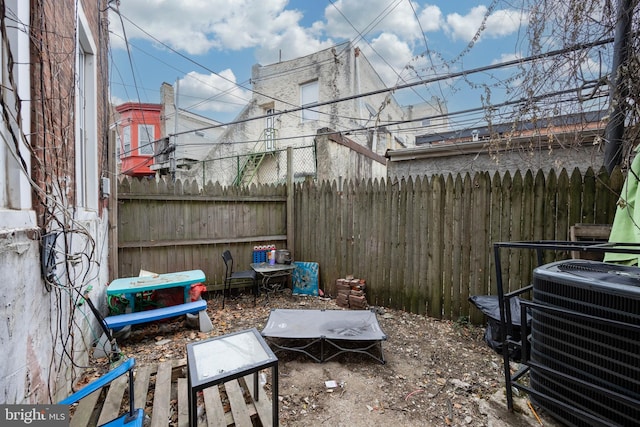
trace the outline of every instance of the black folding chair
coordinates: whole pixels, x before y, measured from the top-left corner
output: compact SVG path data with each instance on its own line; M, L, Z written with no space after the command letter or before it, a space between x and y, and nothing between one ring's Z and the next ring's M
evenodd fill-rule
M225 264L225 277L223 295L223 302L222 307L224 310L225 300L228 292L230 293L232 284L234 288L250 286L253 288L254 296L254 306L256 303L256 299L258 291L256 277L256 272L253 270L233 271L234 267L234 263L233 258L229 250L225 250L222 255L223 260Z

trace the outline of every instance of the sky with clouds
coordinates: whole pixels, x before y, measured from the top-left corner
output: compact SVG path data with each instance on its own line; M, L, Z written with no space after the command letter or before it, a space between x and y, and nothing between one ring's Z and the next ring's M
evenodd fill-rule
M232 120L249 98L251 67L257 63L264 65L303 56L348 40L356 42L389 87L441 75L447 71L458 71L487 65L528 54L520 51L524 44L528 16L518 7L519 1L445 0L331 0L120 0L118 8L121 16L111 11L110 22L112 61L110 72L112 101L117 104L126 101L158 103L160 84L180 82L180 103L182 107L224 122ZM436 96L447 100L449 111L480 106L480 95L469 95L469 82L448 81L419 88L423 100ZM468 78L500 78L483 75ZM483 30L478 39L474 40L481 26Z

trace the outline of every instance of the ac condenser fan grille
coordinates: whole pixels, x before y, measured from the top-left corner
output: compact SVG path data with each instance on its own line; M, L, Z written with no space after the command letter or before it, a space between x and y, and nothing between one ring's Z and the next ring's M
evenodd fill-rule
M533 302L555 310L536 309L532 310L530 370L531 386L533 390L604 420L610 425L637 425L640 421L640 406L633 403L640 399L640 269L591 261L574 260L550 264L538 268L534 271ZM535 401L570 425L591 425L591 423L547 398L536 396Z

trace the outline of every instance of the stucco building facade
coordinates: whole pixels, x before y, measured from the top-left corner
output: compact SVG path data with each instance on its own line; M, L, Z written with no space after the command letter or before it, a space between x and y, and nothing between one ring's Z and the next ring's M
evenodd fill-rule
M411 109L398 104L390 91L356 45L345 43L301 58L263 66L255 65L252 70L252 99L214 144L202 163L198 164L180 176L206 181L219 182L225 185L250 183L242 166L250 154L263 153L252 159L260 167L252 169L253 182L282 182L286 174L286 147L311 147L314 156L301 156L294 160L294 175L298 180L310 176L331 179L356 179L386 176L385 152L389 149L415 145L415 135L404 122L413 115L443 113L426 106ZM351 141L361 147L361 151L366 153L359 163L363 167L353 167L353 161L342 152L348 145L335 143L338 139ZM317 138L321 129L340 134L340 138ZM443 129L446 125L446 119L442 118L439 123ZM328 145L314 150L318 143Z

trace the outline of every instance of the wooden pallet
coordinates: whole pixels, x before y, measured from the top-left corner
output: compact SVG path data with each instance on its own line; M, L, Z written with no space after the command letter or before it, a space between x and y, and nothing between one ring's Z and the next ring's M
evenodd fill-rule
M167 361L151 365L135 366L134 397L136 406L141 407L144 403L144 412L150 419L150 423L144 422L152 427L169 426L187 427L189 423L188 390L186 359L175 361ZM198 426L229 426L234 425L240 427L257 426L272 427L272 403L263 388L259 386L259 397L257 402L253 400L252 395L248 390L253 390L253 374L248 376L206 389L199 400L199 405L204 407L204 416L199 419ZM107 389L100 390L88 396L80 402L73 412L70 427L99 425L112 419L128 410L127 389L128 391L127 376L123 376L114 381Z

